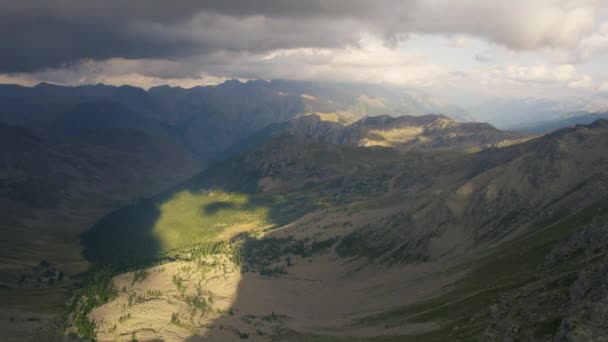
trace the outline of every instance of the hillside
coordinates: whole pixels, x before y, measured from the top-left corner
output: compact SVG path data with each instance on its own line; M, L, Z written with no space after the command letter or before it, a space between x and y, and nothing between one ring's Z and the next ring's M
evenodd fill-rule
M175 340L228 340L248 337L252 340L345 340L452 341L516 339L550 341L555 337L565 340L593 340L606 334L605 326L585 314L585 309L603 313L602 260L607 251L603 234L607 212L608 160L604 152L608 142L608 122L600 120L592 124L563 130L516 145L490 148L477 152L394 150L383 147L363 147L322 142L316 137L295 135L275 137L232 159L220 163L173 190L107 216L84 236L85 254L98 267L114 264L116 277L110 282L95 285L112 293L107 303L89 286L83 290L97 308L89 311L77 303L72 318L76 332L95 331L100 339L129 338ZM123 234L117 245L116 234Z

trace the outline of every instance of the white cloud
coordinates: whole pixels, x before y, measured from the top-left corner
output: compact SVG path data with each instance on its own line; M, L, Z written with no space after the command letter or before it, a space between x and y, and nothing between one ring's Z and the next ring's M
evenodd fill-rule
M366 36L355 45L343 48L329 49L285 49L261 56L250 55L234 60L228 65L214 71L221 74L230 70L246 78L287 79L381 83L385 83L426 87L434 84L441 76L449 71L447 67L432 62L430 57L420 53L402 51L401 49L389 47L373 36Z
M16 84L26 86L33 86L40 83L40 79L39 79L32 75L26 74L0 74L0 84Z
M568 86L572 88L591 89L593 89L594 85L593 79L588 75L583 75L578 78L568 83Z
M473 45L473 41L470 37L461 35L456 35L458 36L451 37L448 39L447 44L448 46L458 48L469 48Z
M167 79L163 78L153 77L135 73L127 73L129 74L111 75L105 75L95 78L95 81L90 83L101 83L118 86L123 85L131 85L147 89L156 86L166 85L173 86L178 86L188 88L204 85L211 85L223 82L227 78L221 78L205 75L201 75L198 77L189 77L176 79L172 78ZM90 82L81 82L85 84Z
M474 73L470 76L473 81L477 80L482 87L474 90L486 96L507 96L524 99L530 97L559 100L565 97L572 98L590 95L597 91L597 86L593 79L590 75L580 73L575 66L570 64L558 65L539 64L530 66L522 65L499 66Z
M482 51L484 52L479 52L474 55L474 58L477 62L482 63L487 63L492 62L493 59L491 55L491 52L487 51Z
M583 58L588 58L594 54L600 52L604 52L608 51L608 23L604 23L599 30L590 35L586 37L580 42L579 49L580 56Z
M494 76L504 77L509 80L519 82L528 82L545 84L564 85L573 88L592 89L594 84L591 76L578 73L576 68L573 64L568 64L552 66L543 64L532 66L523 66L511 65L507 66L504 72L498 72Z

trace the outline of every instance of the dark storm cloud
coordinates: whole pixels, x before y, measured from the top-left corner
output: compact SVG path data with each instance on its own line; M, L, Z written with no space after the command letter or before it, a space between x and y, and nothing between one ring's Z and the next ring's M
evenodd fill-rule
M28 72L50 67L58 67L85 59L101 60L113 57L134 58L176 58L207 53L214 50L259 51L280 48L303 47L330 47L354 42L358 36L348 24L338 28L338 21L347 19L352 15L343 8L358 9L363 2L353 1L237 1L122 1L118 0L102 1L73 1L69 0L47 1L30 1L1 0L0 5L0 39L2 43L0 61L0 72ZM326 28L326 32L318 31L319 24ZM352 16L360 14L353 11Z
M263 53L271 50L308 47L319 48L336 48L357 44L364 34L373 34L390 43L413 33L447 34L460 33L475 35L517 49L566 46L576 41L593 26L593 16L599 0L469 0L463 1L441 0L372 0L236 0L232 1L178 0L107 0L103 1L79 0L0 0L0 73L29 72L68 66L87 59L104 60L114 57L132 59L167 59L175 61L222 52L233 54Z

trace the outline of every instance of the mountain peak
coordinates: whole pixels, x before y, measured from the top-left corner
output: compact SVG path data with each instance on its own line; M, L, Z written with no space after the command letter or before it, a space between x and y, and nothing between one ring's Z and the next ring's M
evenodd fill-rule
M37 84L32 88L39 89L43 89L60 88L66 88L66 86L59 85L46 82L41 82Z

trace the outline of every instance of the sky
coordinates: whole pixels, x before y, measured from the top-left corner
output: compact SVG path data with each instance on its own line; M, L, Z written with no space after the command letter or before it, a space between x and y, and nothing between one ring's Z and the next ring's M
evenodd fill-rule
M83 0L0 0L0 83L36 84L42 81L70 85L103 83L117 85L128 84L145 88L163 84L186 87L220 83L227 79L282 79L395 84L417 88L456 104L471 105L493 98L526 99L575 102L591 110L608 108L608 0L257 0L210 1L206 0L152 0L140 1L118 0L93 1Z

